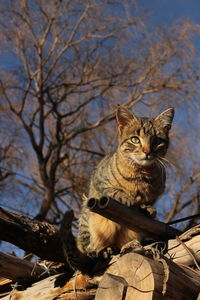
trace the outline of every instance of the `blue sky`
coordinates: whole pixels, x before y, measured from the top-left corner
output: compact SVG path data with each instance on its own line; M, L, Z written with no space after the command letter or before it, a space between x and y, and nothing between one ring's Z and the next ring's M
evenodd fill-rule
M150 16L150 20L155 24L158 25L169 24L175 20L184 17L188 18L193 21L199 24L200 24L200 0L138 0L138 4L145 9L151 12Z

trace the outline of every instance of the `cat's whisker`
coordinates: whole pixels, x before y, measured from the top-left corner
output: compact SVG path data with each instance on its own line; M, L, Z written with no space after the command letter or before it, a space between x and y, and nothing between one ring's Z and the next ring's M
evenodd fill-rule
M161 172L161 176L163 184L165 181L165 167L164 163L160 160L159 159L157 160L160 166Z
M173 167L174 169L175 165L167 159L163 157L158 158L162 161L165 167Z
M157 160L160 165L161 169L162 169L166 167L167 167L167 163L162 160L160 158Z

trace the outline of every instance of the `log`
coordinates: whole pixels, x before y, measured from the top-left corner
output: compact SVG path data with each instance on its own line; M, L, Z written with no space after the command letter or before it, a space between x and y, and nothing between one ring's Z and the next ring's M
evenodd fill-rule
M168 300L178 300L176 299L186 300L197 299L200 289L200 276L182 268L165 257L157 260L135 253L128 253L118 259L115 258L111 263L110 267L103 276L99 284L96 295L95 300L103 300L117 299L130 300L134 299L141 300L161 300L159 299Z
M46 222L42 222L14 213L9 212L4 209L0 208L0 239L11 243L17 246L27 252L33 253L39 257L46 260L58 262L67 262L62 248L62 243L60 235L59 230L52 225Z
M36 299L43 300L51 300L55 299L64 300L70 299L71 300L89 300L94 299L97 287L99 280L90 279L88 276L80 274L73 277L69 280L66 274L60 274L58 275L54 275L44 279L32 285L26 289L21 291L16 289L13 289L10 294L0 299L3 300L32 300Z
M25 260L20 259L15 256L6 254L0 252L0 276L7 278L19 283L23 282L32 282L37 279L45 273L46 269L43 267L35 263Z
M140 212L137 208L133 207L128 207L124 205L117 201L107 197L104 197L98 200L93 198L88 200L87 205L90 210L101 215L106 218L107 218L128 228L139 233L141 233L147 237L150 237L156 240L167 240L171 238L174 238L182 232L164 223L146 216Z

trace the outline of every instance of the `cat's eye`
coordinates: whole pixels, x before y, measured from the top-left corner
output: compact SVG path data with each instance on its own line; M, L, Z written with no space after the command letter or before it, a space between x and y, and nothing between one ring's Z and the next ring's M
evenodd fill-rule
M131 142L135 144L139 144L140 143L140 139L136 136L134 136L131 138Z
M164 140L161 138L157 137L156 139L155 137L154 144L154 145L159 146L157 145L165 144Z

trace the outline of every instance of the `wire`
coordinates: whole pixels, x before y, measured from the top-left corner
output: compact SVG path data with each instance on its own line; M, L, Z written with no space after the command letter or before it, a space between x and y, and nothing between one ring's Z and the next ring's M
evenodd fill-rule
M193 215L179 219L166 223L168 225L170 225L185 221L199 217L200 217L200 214L197 214Z

